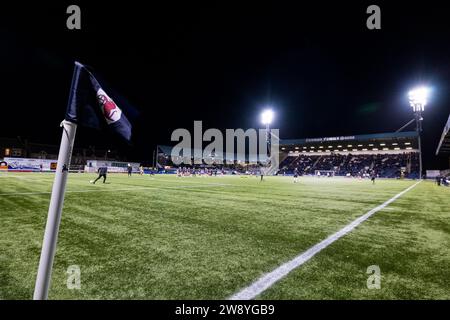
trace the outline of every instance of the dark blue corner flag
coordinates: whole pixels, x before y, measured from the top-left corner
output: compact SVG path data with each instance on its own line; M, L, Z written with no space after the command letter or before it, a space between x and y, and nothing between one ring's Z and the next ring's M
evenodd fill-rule
M98 81L88 69L79 62L75 62L75 66L70 93L68 106L65 119L76 124L99 129L106 124L110 129L118 134L129 143L131 141L132 131L132 127L126 116L109 95L103 90Z
M107 126L129 143L132 135L131 131L132 127L126 116L113 100L103 89L91 72L82 64L75 61L75 65L65 120L60 123L63 131L53 186L40 258L33 299L38 300L47 299L50 286L53 262L56 250L58 233L63 209L64 197L77 125L82 125L97 128ZM121 103L123 107L127 107L126 103Z

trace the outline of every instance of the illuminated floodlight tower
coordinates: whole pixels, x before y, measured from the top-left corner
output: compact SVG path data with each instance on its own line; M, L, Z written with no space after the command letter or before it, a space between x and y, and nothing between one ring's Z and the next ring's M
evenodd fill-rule
M265 109L261 114L261 120L262 124L266 126L266 138L267 154L270 159L270 146L271 140L270 129L270 125L272 122L274 117L274 113L272 109L268 108L269 109Z
M427 105L430 89L426 87L422 86L412 89L408 94L410 106L412 107L415 116L416 126L416 130L418 134L419 161L419 178L422 178L422 157L421 142L422 120L423 122L422 112L424 112L425 105Z

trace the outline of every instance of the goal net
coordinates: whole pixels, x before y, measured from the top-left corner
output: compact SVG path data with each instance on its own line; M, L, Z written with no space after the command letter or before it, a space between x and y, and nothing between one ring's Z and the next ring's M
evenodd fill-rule
M333 170L315 170L315 176L322 177L334 177L335 175L335 171Z

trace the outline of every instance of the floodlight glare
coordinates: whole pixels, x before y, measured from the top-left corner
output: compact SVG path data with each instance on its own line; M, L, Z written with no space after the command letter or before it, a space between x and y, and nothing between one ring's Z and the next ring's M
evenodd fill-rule
M419 87L412 90L408 93L410 105L413 109L414 112L424 111L424 108L428 101L428 97L429 95L430 89L426 87Z
M410 106L412 107L415 117L416 129L418 136L419 162L419 177L421 180L423 171L422 160L421 135L422 128L422 122L423 120L422 113L426 104L428 103L428 99L430 92L430 88L424 86L420 86L408 92ZM406 150L411 150L413 147L407 147ZM410 144L409 142L404 144ZM401 128L402 130L405 126Z
M272 122L274 115L273 111L270 109L268 109L262 112L261 117L262 124L268 125Z

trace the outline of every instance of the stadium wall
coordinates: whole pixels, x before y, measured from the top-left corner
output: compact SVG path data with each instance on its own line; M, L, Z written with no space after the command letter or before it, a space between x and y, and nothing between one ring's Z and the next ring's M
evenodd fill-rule
M84 169L84 171L89 173L93 173L97 172L98 168L101 167L105 166L108 168L108 172L113 173L126 173L128 164L130 164L133 170L133 172L139 172L139 168L140 164L139 163L131 162L109 161L107 160L87 160L87 164Z
M57 161L55 160L44 159L28 158L21 158L5 157L2 161L0 168L5 171L20 172L51 172L56 170Z

